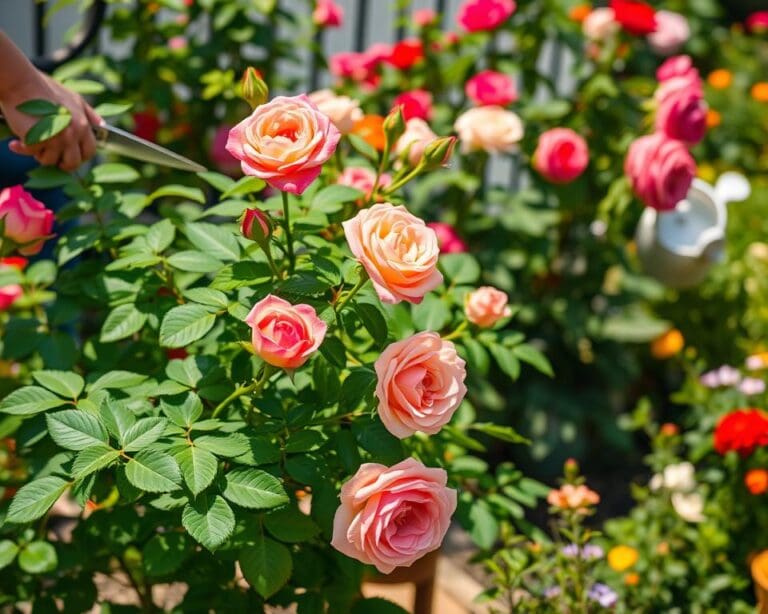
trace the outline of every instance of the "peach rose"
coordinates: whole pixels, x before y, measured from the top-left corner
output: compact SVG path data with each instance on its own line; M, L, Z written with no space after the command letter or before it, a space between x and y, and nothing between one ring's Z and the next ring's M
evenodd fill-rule
M309 94L309 98L317 107L320 111L329 117L337 129L343 134L347 134L351 132L356 122L363 118L363 112L360 107L358 100L345 96L338 96L328 89L323 89Z
M241 168L245 174L259 177L276 189L300 195L320 173L322 165L333 155L341 135L328 116L320 111L304 94L293 97L277 97L265 104L257 107L252 114L234 127L230 132L226 148L237 159L241 161Z
M466 376L465 363L458 355L452 342L443 340L436 332L421 332L401 341L389 345L381 354L374 364L378 380L375 393L379 401L378 413L387 430L402 440L418 431L434 435L449 421L466 394L464 382Z
M25 256L34 255L40 252L46 239L51 233L54 221L54 213L45 207L43 203L37 200L19 184L0 191L0 218L4 223L4 233L0 233L0 238L3 236L9 239L19 246L18 251Z
M537 147L534 156L534 166L539 173L550 181L557 183L566 183L574 180L586 169L589 159L589 154L586 142L579 134L568 128L555 128L546 131L540 135Z
M617 34L620 27L618 23L615 19L615 14L613 9L609 7L598 7L591 11L582 24L582 31L587 38L593 41L601 42Z
M460 115L454 124L454 128L458 133L462 152L466 153L481 150L491 153L511 152L516 150L518 142L522 139L524 131L520 118L514 113L496 105L489 105L469 109Z
M305 304L294 305L283 299L269 294L254 306L244 320L252 328L252 344L257 355L270 365L287 369L295 369L303 365L322 343L327 330L327 324L318 318L314 308Z
M360 211L355 217L342 223L351 251L367 272L380 299L386 303L395 304L404 300L416 304L421 302L425 294L439 285L444 278L437 268L439 249L435 232L420 219L414 216L403 206L394 206L389 203L382 203Z
M376 174L373 170L365 167L355 167L347 166L338 178L337 183L361 190L365 195L365 200L369 200L373 192ZM391 184L391 176L384 172L379 178L378 187L383 188Z
M457 504L457 492L447 487L447 475L444 469L427 467L412 457L390 467L375 463L363 463L354 476L343 485L340 494L341 503L335 514L331 545L340 552L363 563L374 565L380 573L388 574L398 567L409 566L424 555L439 548L446 533Z
M586 513L589 507L598 504L600 500L600 496L585 485L565 484L558 489L554 489L550 491L547 497L547 501L550 505L563 510L573 510L579 513Z
M468 294L465 299L465 313L468 320L473 323L481 327L490 327L496 324L500 319L511 316L511 310L508 304L508 298L505 293L495 288L488 286L483 286Z
M427 122L420 118L416 117L406 121L406 130L397 141L395 145L395 153L399 156L406 156L411 166L416 166L421 159L426 147L438 138L436 134L432 131Z

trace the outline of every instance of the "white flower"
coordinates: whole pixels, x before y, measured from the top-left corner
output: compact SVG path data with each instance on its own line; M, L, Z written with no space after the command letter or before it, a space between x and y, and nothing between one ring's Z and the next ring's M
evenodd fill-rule
M742 393L748 396L765 393L766 386L765 382L760 379L750 377L746 377L741 382L738 387Z
M703 497L698 493L694 492L686 494L686 493L677 492L672 494L671 501L673 507L678 515L687 522L697 523L705 520L705 516L703 515L704 501Z
M663 487L672 491L679 491L686 492L691 491L696 488L695 471L695 467L689 462L683 462L666 466L661 474L655 474L649 482L649 487L653 490L658 490Z

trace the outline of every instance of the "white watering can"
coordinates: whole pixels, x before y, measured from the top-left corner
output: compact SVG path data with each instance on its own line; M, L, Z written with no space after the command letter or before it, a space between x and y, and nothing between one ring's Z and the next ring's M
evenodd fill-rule
M679 202L674 210L663 213L647 207L638 224L635 237L638 255L644 272L668 287L675 288L686 288L694 286L703 280L713 265L724 260L725 254L725 234L727 219L726 203L745 200L750 194L750 184L744 176L728 171L721 176L714 187L700 179L694 179L685 199Z

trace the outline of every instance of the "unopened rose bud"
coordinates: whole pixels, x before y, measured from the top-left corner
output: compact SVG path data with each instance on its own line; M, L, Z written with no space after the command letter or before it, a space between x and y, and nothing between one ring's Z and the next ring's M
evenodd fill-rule
M251 66L247 68L242 77L240 85L241 93L241 97L248 102L251 107L255 108L265 103L268 99L269 92L268 87L262 78L260 72Z
M564 471L566 479L570 481L575 479L579 473L579 464L574 458L570 458L565 461L564 466Z
M428 144L425 148L423 156L423 162L428 169L435 169L445 166L448 162L452 154L457 141L456 137L451 136L439 138Z
M400 137L405 132L406 126L405 120L402 111L402 106L398 105L387 115L382 125L385 135L387 144L389 148L394 148L395 144Z
M263 247L268 241L272 233L272 225L267 215L258 209L246 209L243 215L241 223L241 233L247 238L254 241Z

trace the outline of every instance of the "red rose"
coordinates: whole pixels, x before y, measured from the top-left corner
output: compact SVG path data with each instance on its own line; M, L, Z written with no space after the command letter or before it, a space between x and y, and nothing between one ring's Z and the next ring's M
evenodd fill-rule
M424 55L422 42L417 39L406 39L395 44L392 48L390 54L386 59L387 62L401 70L406 70L410 68L418 62L423 59Z
M138 112L133 114L134 128L134 134L139 137L149 141L156 141L157 134L161 126L161 122L156 113L152 111L146 111L144 112Z
M744 458L751 455L755 448L768 445L768 417L759 409L743 409L731 412L720 419L714 431L714 448L719 454L724 455L730 451L735 451Z
M426 90L420 89L416 89L399 94L394 100L392 107L394 110L398 105L402 107L403 120L407 121L412 118L419 118L428 121L432 115L432 94Z
M614 12L615 20L622 26L624 30L632 34L640 36L644 36L653 32L656 30L656 21L655 10L646 3L635 0L611 0L610 5Z

